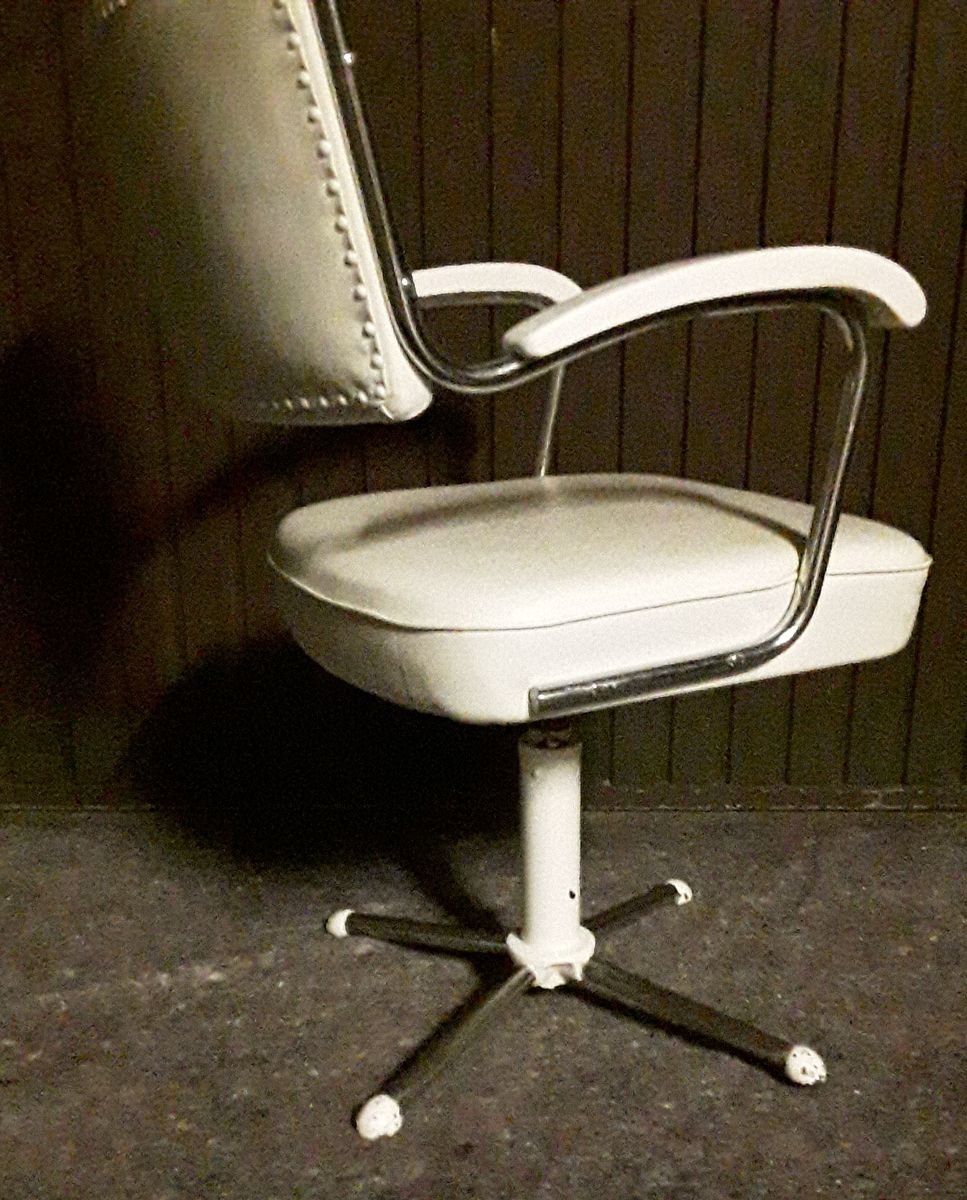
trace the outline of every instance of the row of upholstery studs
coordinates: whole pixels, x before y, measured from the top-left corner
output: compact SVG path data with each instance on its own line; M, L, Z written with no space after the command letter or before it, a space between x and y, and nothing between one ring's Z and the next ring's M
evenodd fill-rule
M290 398L268 402L267 406L271 411L280 413L345 408L354 403L371 407L379 407L387 395L384 371L384 361L376 341L376 326L366 305L368 293L359 270L359 256L352 244L349 220L341 200L342 190L331 161L332 146L323 127L322 112L312 91L312 80L302 55L302 40L295 28L286 0L273 0L273 6L285 21L287 29L287 48L299 61L296 85L307 93L307 120L319 130L316 149L320 162L324 164L326 182L325 187L335 209L335 229L343 236L343 264L354 273L356 281L353 290L353 299L365 308L362 333L368 345L370 365L375 381L370 391L359 390L352 397L341 392L332 397L323 396Z
M119 10L126 8L129 0L98 0L94 7L97 14L102 20L106 20L112 16Z

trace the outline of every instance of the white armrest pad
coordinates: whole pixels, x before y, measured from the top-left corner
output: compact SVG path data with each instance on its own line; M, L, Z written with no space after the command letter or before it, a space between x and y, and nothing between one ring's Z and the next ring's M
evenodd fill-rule
M504 334L503 348L526 359L540 359L635 321L698 304L780 292L834 291L851 293L870 304L873 321L884 326L916 326L926 314L926 299L917 281L898 264L873 252L849 247L813 245L751 250L705 256L640 271L592 288L516 324Z
M439 296L479 295L483 296L508 293L542 297L556 304L581 294L581 287L567 277L551 269L533 264L506 262L476 262L441 266L417 270L412 276L417 298L424 299Z

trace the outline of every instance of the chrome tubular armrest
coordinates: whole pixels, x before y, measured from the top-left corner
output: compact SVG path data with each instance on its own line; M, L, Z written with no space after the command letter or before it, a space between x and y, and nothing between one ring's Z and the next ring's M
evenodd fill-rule
M529 264L484 262L423 269L413 272L411 279L417 302L421 309L435 309L478 306L516 306L538 311L580 293L580 287L565 276L546 268ZM562 364L551 369L549 390L543 409L534 474L543 478L549 469L565 368Z
M803 634L818 604L840 511L844 482L853 447L863 400L868 367L865 318L856 302L833 297L803 297L795 301L816 307L832 318L844 337L850 356L821 493L817 501L789 603L780 621L760 641L725 652L624 673L530 689L529 711L534 719L544 719L641 700L678 690L736 677L761 665L788 649ZM771 302L717 304L704 315L791 307L790 297L778 297ZM690 317L703 314L691 310Z
M515 305L537 311L580 295L582 290L578 284L555 270L531 263L482 261L450 264L420 269L413 272L411 279L417 302L422 309L466 305Z

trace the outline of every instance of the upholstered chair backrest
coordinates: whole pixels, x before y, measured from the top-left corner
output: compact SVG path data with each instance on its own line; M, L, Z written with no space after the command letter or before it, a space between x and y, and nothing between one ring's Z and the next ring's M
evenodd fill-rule
M124 234L149 291L165 337L177 353L189 356L201 397L245 418L285 422L330 423L407 419L425 409L431 395L397 343L311 0L90 0L84 16L83 121L91 126L108 187L117 189Z

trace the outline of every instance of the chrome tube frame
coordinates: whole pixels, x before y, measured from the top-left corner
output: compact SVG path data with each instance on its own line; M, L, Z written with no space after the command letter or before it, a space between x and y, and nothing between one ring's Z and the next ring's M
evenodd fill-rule
M844 384L835 430L819 499L816 504L788 605L780 621L758 641L726 652L598 678L532 689L529 696L530 712L535 719L603 708L737 677L764 664L785 651L804 633L819 600L841 507L843 488L862 408L868 365L864 324L857 313L821 306L840 328L852 357Z
M538 312L554 303L546 297L530 293L507 291L490 291L441 294L418 298L417 302L422 310L450 308L510 305L529 308ZM550 384L542 415L537 455L533 475L543 478L548 473L553 447L553 443L565 370L564 365L550 371Z
M534 474L541 478L546 476L550 467L555 430L564 378L565 366L560 366L552 370L549 390L542 416L537 456L535 464Z
M854 296L830 290L784 291L697 304L625 323L535 361L508 354L474 364L457 364L438 353L425 336L419 315L420 303L411 277L407 272L383 193L354 76L354 56L345 40L335 0L316 0L315 11L356 173L356 181L380 266L389 310L399 343L417 371L433 384L468 395L486 395L513 387L552 372L551 390L546 404L536 471L542 475L548 467L563 368L573 360L671 322L778 310L801 306L819 309L835 322L847 343L850 361L825 474L787 609L778 624L757 642L722 653L589 680L570 681L530 690L529 706L532 719L543 719L626 703L739 676L783 653L805 631L819 598L839 514L845 477L855 440L867 374L866 313ZM487 297L475 296L467 302L527 302L520 294L494 293ZM446 302L437 296L430 304Z

